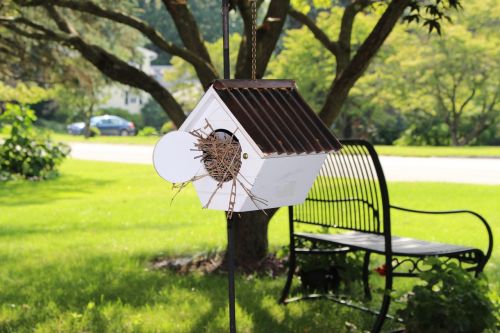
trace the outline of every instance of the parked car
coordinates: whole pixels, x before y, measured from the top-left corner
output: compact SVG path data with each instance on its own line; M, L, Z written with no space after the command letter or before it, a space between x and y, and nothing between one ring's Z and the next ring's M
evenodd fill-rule
M137 132L134 123L123 118L117 116L109 115L104 115L102 116L96 116L92 117L90 122L90 126L99 129L100 135L118 135L122 136L135 135ZM67 130L69 134L76 135L83 135L85 128L85 122L75 122L67 126Z

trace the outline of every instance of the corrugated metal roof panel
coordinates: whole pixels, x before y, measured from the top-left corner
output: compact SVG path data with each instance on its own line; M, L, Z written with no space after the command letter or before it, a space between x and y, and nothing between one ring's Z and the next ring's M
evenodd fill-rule
M304 100L297 91L294 81L288 80L216 80L212 86L225 104L255 142L264 154L295 154L328 152L340 150L341 145L338 141Z

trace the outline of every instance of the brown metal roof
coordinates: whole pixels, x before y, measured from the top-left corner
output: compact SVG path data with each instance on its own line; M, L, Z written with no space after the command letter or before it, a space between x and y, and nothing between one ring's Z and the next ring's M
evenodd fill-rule
M341 145L297 91L294 80L216 80L213 84L214 89L236 118L255 142L264 154L289 154L316 153L336 151L340 149Z

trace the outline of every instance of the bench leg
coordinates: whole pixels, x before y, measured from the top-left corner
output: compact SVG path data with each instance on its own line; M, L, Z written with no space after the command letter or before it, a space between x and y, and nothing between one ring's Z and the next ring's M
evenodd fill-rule
M364 294L365 300L370 300L372 299L371 292L369 284L369 270L370 254L372 254L368 251L365 252L363 267L363 274L362 279L363 277Z
M391 300L390 292L392 291L392 284L393 280L392 271L392 267L388 266L387 267L384 294L381 307L379 313L371 331L373 333L377 333L381 331L384 322L388 313Z
M289 267L287 279L280 298L279 303L283 304L287 298L289 294L293 278L296 268L296 260L295 245L294 226L292 217L293 215L293 209L291 205L289 208L289 235L290 239L289 250L290 251L289 256Z
M283 304L287 298L289 294L293 278L296 268L296 256L293 245L292 247L291 245L290 249L288 273L286 282L282 292L282 294L279 300L279 303Z

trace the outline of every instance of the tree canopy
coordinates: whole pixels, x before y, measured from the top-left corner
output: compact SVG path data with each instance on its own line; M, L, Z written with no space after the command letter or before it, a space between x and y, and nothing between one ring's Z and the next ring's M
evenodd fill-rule
M192 11L203 2L182 0L143 1L65 0L4 0L0 6L0 53L7 55L2 60L2 72L17 75L29 72L36 79L45 71L62 71L66 60L81 57L109 79L147 92L154 98L178 127L183 122L187 112L172 92L142 70L139 65L131 62L137 41L154 45L158 51L181 59L192 67L202 87L206 89L221 74L207 46L204 21ZM329 59L326 67L316 74L325 87L323 100L318 102L320 118L329 126L338 117L351 89L362 76L396 25L403 20L425 27L430 31L441 31L441 24L451 10L459 7L459 0L270 0L257 0L259 15L256 34L257 78L262 78L266 75L271 58L275 55L283 31L287 29L287 19L310 30L310 39L315 38L327 52ZM240 264L259 262L267 252L267 224L275 209L266 216L260 213L243 213L236 224L236 255ZM252 23L251 0L229 0L234 22L241 22L239 46L232 51L236 56L234 78L250 78L251 70ZM179 42L157 25L146 21L148 8L159 15L168 16L173 23ZM336 8L337 28L333 29L321 24L321 13L331 7ZM359 40L354 38L357 27L357 16L369 14L373 21ZM38 71L29 71L27 63L35 53L34 62ZM218 22L220 10L212 15L212 22ZM205 4L209 6L218 2L212 1Z

